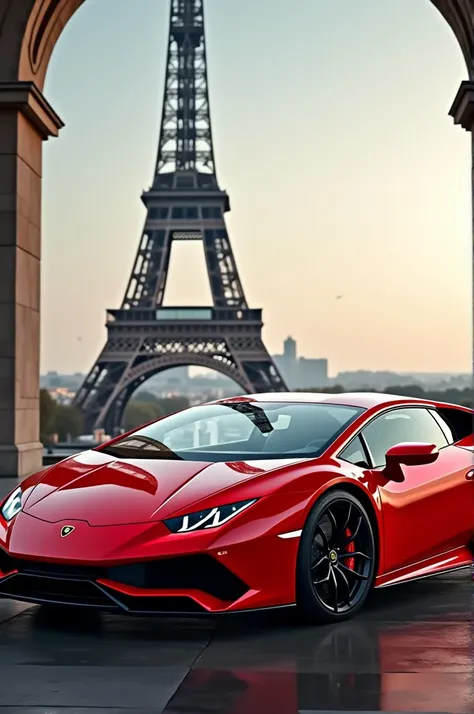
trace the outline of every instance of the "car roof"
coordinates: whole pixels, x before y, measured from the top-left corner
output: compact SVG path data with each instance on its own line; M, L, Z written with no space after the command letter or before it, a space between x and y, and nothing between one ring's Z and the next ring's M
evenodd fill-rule
M272 402L299 402L324 403L357 407L366 409L370 409L386 405L400 403L418 403L435 405L437 402L411 397L407 397L399 395L385 394L374 392L353 392L331 393L299 392L288 392L276 393L251 394L241 397L233 398L232 401L240 400L245 401ZM222 398L221 402L227 402L231 400Z

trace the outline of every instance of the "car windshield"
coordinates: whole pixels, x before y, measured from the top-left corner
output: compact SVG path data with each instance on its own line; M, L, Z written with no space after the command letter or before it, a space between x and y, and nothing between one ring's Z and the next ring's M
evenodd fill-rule
M357 407L320 403L266 403L230 400L226 402L192 407L164 418L133 433L111 445L101 449L105 453L122 458L168 459L209 462L235 462L253 460L285 458L315 458L322 454L327 448L363 410Z

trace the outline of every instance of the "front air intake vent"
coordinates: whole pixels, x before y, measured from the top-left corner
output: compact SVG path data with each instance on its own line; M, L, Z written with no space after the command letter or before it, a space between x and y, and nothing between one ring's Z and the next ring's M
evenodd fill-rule
M16 574L0 583L0 595L16 599L24 599L35 602L87 606L91 607L109 609L118 609L117 605L93 583L85 581L76 581L20 574Z
M222 601L233 602L243 596L249 590L248 586L244 583L227 568L208 555L200 554L159 560L146 563L118 566L108 569L108 579L121 583L139 588L157 590L161 589L180 590L200 590Z
M7 575L7 574L16 570L16 565L14 559L10 555L0 548L0 573L3 575Z
M4 574L15 571L32 577L55 578L62 580L83 581L109 580L117 583L148 590L199 590L225 602L235 602L249 590L248 586L227 568L210 556L203 554L170 558L163 558L158 560L107 567L100 567L52 563L14 558L0 549L0 571Z

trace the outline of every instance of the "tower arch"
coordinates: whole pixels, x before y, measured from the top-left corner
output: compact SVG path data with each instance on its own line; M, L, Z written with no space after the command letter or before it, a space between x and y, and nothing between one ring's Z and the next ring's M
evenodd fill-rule
M108 434L114 434L121 426L126 407L133 394L147 381L158 374L174 368L186 366L206 368L218 373L230 379L242 388L243 392L248 392L252 389L250 383L244 379L239 371L235 367L223 360L204 355L187 356L183 355L167 355L160 357L156 357L141 363L127 373L96 418L95 422L90 421L86 426L86 432L91 432L96 428L104 428Z

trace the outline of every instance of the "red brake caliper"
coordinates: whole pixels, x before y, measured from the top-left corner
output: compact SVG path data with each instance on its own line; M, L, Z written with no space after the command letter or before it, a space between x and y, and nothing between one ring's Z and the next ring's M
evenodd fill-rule
M347 567L351 570L355 570L355 558L348 558L345 562L346 567ZM355 552L355 543L351 541L347 546L345 550L346 553L351 553ZM345 534L346 537L349 538L351 537L352 533L350 529L346 529Z

